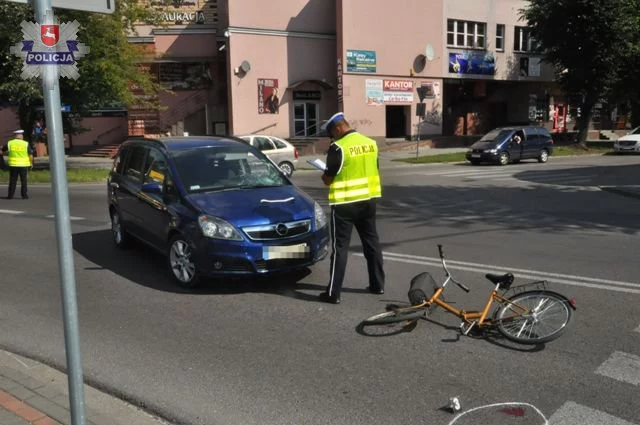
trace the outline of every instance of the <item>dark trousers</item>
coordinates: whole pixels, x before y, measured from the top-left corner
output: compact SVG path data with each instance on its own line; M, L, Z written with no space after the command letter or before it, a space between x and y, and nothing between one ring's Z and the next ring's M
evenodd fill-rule
M383 269L383 258L376 226L376 200L365 201L331 206L331 221L332 253L330 259L330 281L327 291L330 296L340 296L345 275L353 226L358 232L363 248L363 252L367 262L370 289L384 289L385 277Z
M13 198L15 193L17 182L18 176L20 177L21 189L21 194L22 198L27 198L28 196L27 180L28 172L29 167L10 167L10 178L9 183L8 198Z

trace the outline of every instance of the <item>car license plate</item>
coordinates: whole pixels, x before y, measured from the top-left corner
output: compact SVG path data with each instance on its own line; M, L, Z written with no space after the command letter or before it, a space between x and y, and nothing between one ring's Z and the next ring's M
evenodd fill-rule
M478 153L472 153L471 156L473 158L479 158L482 156Z
M284 246L265 246L263 249L263 257L265 260L282 259L296 259L307 258L310 251L309 246L305 243L301 244Z

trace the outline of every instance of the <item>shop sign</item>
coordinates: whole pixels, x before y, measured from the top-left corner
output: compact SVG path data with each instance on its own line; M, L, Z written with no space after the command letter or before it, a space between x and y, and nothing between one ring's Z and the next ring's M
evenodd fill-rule
M347 72L353 72L376 73L376 51L358 50L347 50Z
M479 75L495 75L495 59L492 54L476 53L449 53L449 72L460 75L468 74Z
M321 92L319 91L294 91L293 94L293 99L296 100L321 100Z
M383 81L379 79L365 79L365 86L367 105L384 105L383 85Z
M338 57L337 62L337 100L340 105L343 101L343 68L342 59Z
M193 11L171 12L164 11L159 13L160 19L164 22L171 22L176 23L187 22L192 23L201 24L205 23L205 15L203 11Z
M414 98L413 89L413 81L407 80L383 80L383 98L385 103L412 103Z

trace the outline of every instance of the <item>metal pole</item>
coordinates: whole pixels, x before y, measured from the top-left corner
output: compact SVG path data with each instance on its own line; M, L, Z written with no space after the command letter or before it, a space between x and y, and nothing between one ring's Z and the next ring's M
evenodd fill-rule
M55 216L55 222L58 250L58 258L63 306L64 329L71 418L72 425L85 425L84 393L79 342L78 315L76 299L73 253L65 156L58 69L56 65L44 65L42 70L44 106L49 138L49 152L52 180L52 186ZM55 24L54 15L51 0L31 0L35 10L35 19L40 24Z
M420 137L422 117L421 115L419 118L417 134L416 154L416 161L419 157L419 149Z

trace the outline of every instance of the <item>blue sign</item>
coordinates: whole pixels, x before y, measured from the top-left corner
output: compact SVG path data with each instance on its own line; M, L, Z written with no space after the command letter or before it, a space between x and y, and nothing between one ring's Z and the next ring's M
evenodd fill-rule
M346 58L347 66L347 72L357 72L376 73L376 51L354 50L347 50Z
M449 72L461 75L465 74L486 75L495 75L495 59L492 54L478 53L449 53Z

